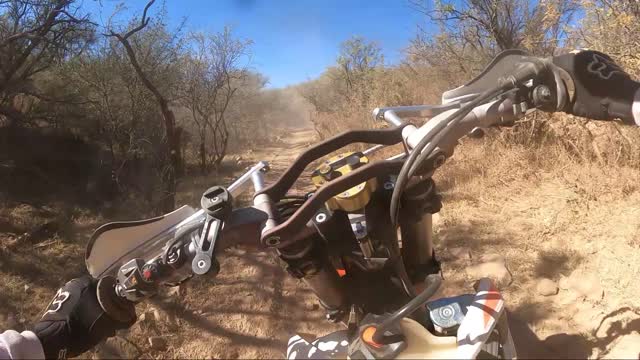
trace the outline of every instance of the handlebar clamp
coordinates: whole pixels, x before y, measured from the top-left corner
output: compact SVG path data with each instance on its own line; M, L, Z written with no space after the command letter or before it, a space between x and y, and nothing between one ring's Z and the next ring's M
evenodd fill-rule
M231 193L224 187L220 186L215 186L206 190L201 197L201 207L210 216L226 221L230 216L232 209L231 205L233 200Z

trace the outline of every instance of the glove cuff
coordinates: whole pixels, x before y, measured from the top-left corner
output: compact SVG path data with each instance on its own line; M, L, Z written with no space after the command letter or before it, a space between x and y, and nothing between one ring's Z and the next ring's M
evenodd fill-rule
M10 358L17 359L44 359L45 356L42 344L34 332L30 331L26 331L19 333L13 330L8 330L0 334L0 348L6 349Z

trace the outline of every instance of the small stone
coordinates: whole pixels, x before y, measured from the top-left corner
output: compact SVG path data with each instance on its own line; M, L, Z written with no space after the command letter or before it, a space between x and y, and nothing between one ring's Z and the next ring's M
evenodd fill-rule
M471 253L469 249L462 247L455 247L453 248L449 248L448 251L455 260L470 260L471 258Z
M160 310L156 308L152 308L151 312L150 313L150 317L153 317L154 321L164 321L163 314Z
M27 292L30 290L30 286L26 284L24 286L24 291Z
M167 342L166 339L160 336L153 336L148 338L149 346L150 344L151 349L155 350L162 351L166 350L167 346Z
M149 306L148 309L138 316L138 321L130 328L131 332L135 333L144 334L148 334L150 329L156 329L167 321L166 316L163 316L164 312L162 312L153 306Z
M167 295L169 296L180 297L184 296L184 290L182 286L178 285L179 286L170 287L167 291Z
M536 288L537 293L543 296L552 296L557 294L559 289L558 288L557 284L553 281L549 279L542 279L537 283Z
M484 256L481 258L484 262L467 267L466 270L467 275L474 280L478 280L484 277L487 277L493 280L496 286L500 289L504 288L511 284L512 280L512 276L506 266L504 259L494 256Z
M12 313L8 313L6 317L6 320L7 328L12 328L19 324L18 323L14 314Z
M144 323L146 325L153 325L159 318L159 313L157 309L153 309L145 312L140 315L138 320L140 323Z
M482 262L497 262L502 264L506 264L506 262L505 258L501 254L495 253L486 253L488 254L483 254L480 258L481 263Z
M561 278L559 285L561 289L572 291L577 295L595 301L601 300L604 296L604 290L597 275L590 273L584 273L579 270L575 270L567 277Z
M135 359L141 356L141 351L132 343L119 336L115 336L107 339L96 347L96 354L95 358L100 359L120 359L124 358L129 359Z

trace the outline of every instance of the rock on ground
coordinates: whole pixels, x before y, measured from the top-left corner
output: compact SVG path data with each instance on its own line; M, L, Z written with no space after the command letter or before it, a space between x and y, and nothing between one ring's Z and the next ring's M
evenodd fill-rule
M141 356L141 351L132 343L121 337L115 336L116 337L109 338L105 341L97 346L94 359L136 359Z
M8 313L6 316L4 321L5 321L7 328L11 328L9 329L16 327L18 324L18 322L14 314L12 313Z
M497 254L486 254L479 259L479 263L466 268L467 275L474 280L477 280L484 277L488 277L494 281L496 286L500 289L507 287L512 281L512 276L507 267L505 259L501 256Z
M166 350L167 346L167 342L166 339L160 336L153 336L148 338L149 344L151 349L161 351Z
M557 294L559 289L557 284L553 281L545 278L538 281L536 288L537 293L544 296L550 296L555 295Z
M567 277L560 278L559 286L564 290L573 291L579 296L595 301L601 300L604 296L604 290L597 275L592 273L584 273L579 270L575 270Z
M616 359L627 359L638 358L640 339L640 334L636 333L631 333L633 334L623 335L617 339L617 340L610 350L606 355L607 358Z
M470 260L471 258L471 253L469 249L464 247L454 247L452 248L448 248L447 250L454 260Z

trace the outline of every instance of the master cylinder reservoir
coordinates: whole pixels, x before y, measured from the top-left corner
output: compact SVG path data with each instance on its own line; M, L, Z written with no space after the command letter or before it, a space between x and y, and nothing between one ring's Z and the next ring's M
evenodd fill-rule
M369 159L360 152L347 152L330 158L313 171L312 176L312 181L317 189L325 184L358 168L369 163ZM363 208L367 205L371 198L372 193L375 192L377 185L376 179L372 178L349 189L333 197L326 202L327 207L332 210L343 210L347 212L352 212Z

